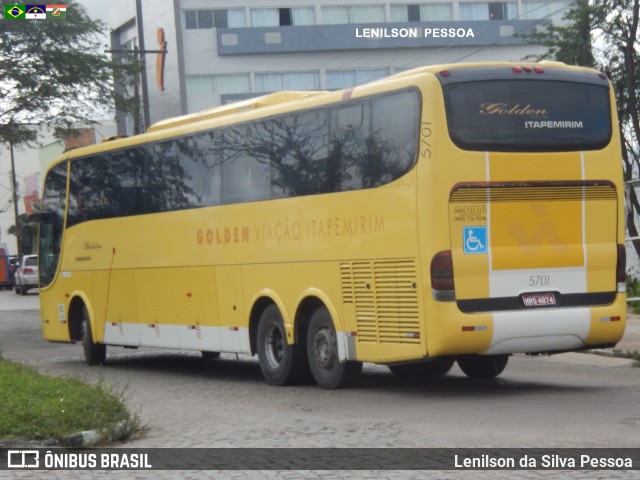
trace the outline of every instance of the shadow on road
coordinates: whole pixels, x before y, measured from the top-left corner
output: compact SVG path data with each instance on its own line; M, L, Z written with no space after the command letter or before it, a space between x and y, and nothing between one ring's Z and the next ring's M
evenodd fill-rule
M365 364L362 375L356 385L341 392L356 390L360 392L369 390L373 392L445 399L472 395L478 397L498 397L528 395L532 393L551 393L556 394L595 393L604 390L606 386L590 384L586 382L560 383L556 381L543 381L531 379L536 376L527 371L527 362L535 362L535 359L519 359L518 372L510 375L508 369L498 378L484 380L467 378L455 367L448 375L440 377L408 379L395 376L385 366ZM168 380L176 375L183 379L189 379L236 384L253 383L266 385L256 358L242 355L237 358L231 354L224 354L218 359L204 359L196 352L174 352L148 350L126 353L109 353L107 359L107 364L100 368L132 374L139 373L152 373L157 380L164 375ZM291 388L320 390L309 376L304 382ZM67 357L62 361L69 364L77 362ZM87 367L87 372L96 367ZM525 375L517 377L523 370Z

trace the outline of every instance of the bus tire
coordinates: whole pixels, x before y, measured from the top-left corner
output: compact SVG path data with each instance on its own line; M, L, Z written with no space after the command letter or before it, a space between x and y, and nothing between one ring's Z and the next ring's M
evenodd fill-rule
M83 307L82 316L82 341L84 352L85 363L90 366L101 365L105 363L106 359L106 345L102 344L97 344L93 341L91 325L87 309Z
M336 332L330 315L327 309L323 306L316 309L312 315L308 328L307 341L307 350L308 360L311 372L316 382L321 388L330 389L336 389L350 386L356 382L362 370L362 363L350 361L340 363L339 359Z
M265 308L260 317L257 333L257 350L260 367L266 381L271 385L280 386L294 384L300 380L306 368L306 359L304 354L303 347L300 343L289 345L286 339L286 332L282 316L276 305L270 305Z
M510 355L492 355L488 356L474 355L467 355L458 358L457 361L460 368L469 378L493 378L502 373L506 366Z
M439 358L425 362L397 365L389 365L388 367L393 374L401 378L409 378L434 377L446 375L451 369L454 363L454 360L447 358Z

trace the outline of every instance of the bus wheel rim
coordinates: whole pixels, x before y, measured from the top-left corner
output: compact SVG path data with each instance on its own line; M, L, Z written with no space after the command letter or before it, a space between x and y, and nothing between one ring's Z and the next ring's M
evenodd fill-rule
M316 362L318 366L326 370L330 369L333 365L335 355L334 354L334 347L333 336L328 328L323 328L316 333L313 344L314 356Z
M276 368L280 366L284 356L284 339L280 330L274 323L270 327L265 338L265 347L266 357L270 366Z

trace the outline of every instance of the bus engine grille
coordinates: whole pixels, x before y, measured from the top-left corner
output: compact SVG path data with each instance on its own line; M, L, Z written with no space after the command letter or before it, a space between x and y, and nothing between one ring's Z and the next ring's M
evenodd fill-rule
M359 261L341 263L341 275L344 306L351 305L355 308L357 335L357 342L420 344L420 328L416 270L416 262L412 259L401 259L397 260Z

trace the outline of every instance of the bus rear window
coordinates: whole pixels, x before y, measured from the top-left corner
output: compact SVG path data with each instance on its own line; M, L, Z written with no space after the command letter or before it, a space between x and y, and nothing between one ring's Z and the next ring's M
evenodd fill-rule
M444 85L444 91L449 134L454 143L461 149L487 151L552 151L591 150L603 148L610 141L612 130L608 87L597 85L558 81L524 80L496 80L456 83Z

